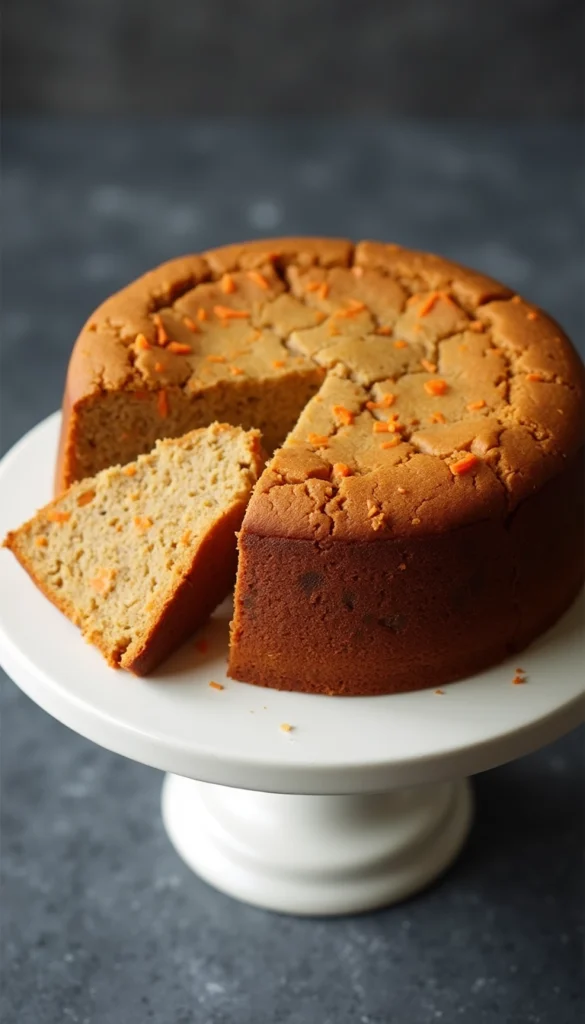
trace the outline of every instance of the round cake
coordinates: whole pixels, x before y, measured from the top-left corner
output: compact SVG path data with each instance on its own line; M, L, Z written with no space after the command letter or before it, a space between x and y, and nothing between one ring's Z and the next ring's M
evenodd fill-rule
M85 326L74 348L67 380L57 481L59 487L150 450L157 438L176 436L218 420L261 429L267 450L276 452L253 493L241 530L229 672L234 678L267 686L332 694L377 694L437 686L478 671L521 649L559 618L583 582L583 367L564 332L549 316L496 281L437 257L382 243L315 239L271 240L227 247L174 261L146 275L103 304Z

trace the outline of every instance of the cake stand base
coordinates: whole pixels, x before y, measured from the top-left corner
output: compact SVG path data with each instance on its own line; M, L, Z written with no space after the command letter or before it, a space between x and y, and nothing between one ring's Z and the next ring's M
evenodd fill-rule
M162 794L162 814L167 833L181 858L210 885L240 900L275 911L299 915L333 915L357 913L398 902L427 886L454 861L466 838L472 819L472 794L468 780L410 787L386 793L343 796L303 796L255 792L203 783L170 774L165 777Z

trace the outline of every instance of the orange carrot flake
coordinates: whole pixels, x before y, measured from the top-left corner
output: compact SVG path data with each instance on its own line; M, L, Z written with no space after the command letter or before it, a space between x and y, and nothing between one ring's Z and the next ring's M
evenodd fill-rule
M324 435L319 435L315 433L309 433L307 439L310 444L317 447L323 447L328 445L330 438Z
M230 374L234 376L241 375L245 372L244 371L243 369L239 367L234 365L230 365L229 370Z
M471 453L455 462L450 464L449 466L451 473L455 476L465 475L476 467L480 463L478 457Z
M199 328L197 324L193 319L188 316L184 316L183 321L184 325L193 333L199 333Z
M421 367L429 373L435 373L437 369L437 365L433 363L426 359L421 359Z
M373 433L386 433L390 432L390 425L385 422L377 421L373 423Z
M206 309L200 306L197 311L197 320L200 322L206 321L208 319L208 315Z
M532 382L543 382L543 377L538 373L533 373L535 372L527 374L526 380Z
M286 365L286 361L281 359L277 359L279 360L273 360L272 365L276 369L284 367Z
M322 283L318 281L310 281L306 286L306 292L316 292L320 288Z
M185 355L191 353L192 350L190 344L173 341L168 344L168 351L175 354Z
M448 389L448 385L444 380L439 378L440 379L429 380L424 383L424 387L428 394L434 396L441 396L445 394Z
M206 361L213 363L225 363L227 358L223 355L210 354L206 356Z
M151 349L151 345L143 333L138 333L136 336L135 343L136 347L141 350L147 350Z
M399 339L394 341L394 347L398 349L402 349L407 347L407 342L403 340Z
M35 542L34 542L36 547L46 547L48 544L47 536L40 535L35 538Z
M154 368L155 372L160 373L164 371L164 367L163 363L159 362L154 363Z
M67 511L63 511L56 509L51 509L46 512L46 517L49 522L59 523L61 524L67 522L71 516L71 512Z
M209 687L215 690L220 691L224 690L224 685L216 682L217 681L210 681L209 683Z
M82 493L77 499L77 506L82 507L90 503L95 498L96 494L94 490L89 490Z
M167 394L165 390L161 389L158 393L157 398L157 410L161 418L167 418L169 411L169 407Z
M401 443L401 437L398 435L396 435L389 440L382 442L381 447L383 449L390 449L395 447Z
M474 332L480 333L485 330L485 326L482 321L478 320L472 320L468 325L468 329Z
M221 319L229 320L230 319L247 319L251 315L249 311L232 309L232 308L221 305L216 305L214 308L214 313Z
M220 284L222 291L226 294L232 294L235 290L235 284L233 279L230 274L225 273L222 278Z
M157 342L159 346L163 347L169 342L169 337L161 317L158 313L153 316L153 321L156 327L157 333Z
M136 528L138 532L143 533L147 531L153 524L152 518L145 516L134 516L133 519L133 523Z
M377 328L374 333L381 336L388 336L392 335L393 331L392 326L384 325Z
M112 588L116 574L116 570L102 568L97 571L95 576L89 580L89 584L93 590L101 596L106 596Z
M329 284L325 281L319 285L317 291L318 295L322 300L326 299L329 293Z
M446 419L443 413L439 411L435 411L430 417L430 421L434 423L445 423Z
M342 405L333 405L332 410L337 419L344 425L350 426L349 425L353 424L355 418L355 414Z
M437 689L433 692L437 695L444 695L445 693L446 692L442 689Z
M470 411L480 410L486 406L486 401L482 399L477 401L471 402L467 404L466 408Z
M269 283L265 276L259 272L254 270L252 270L247 273L248 278L255 284L264 290L267 290L269 287Z
M333 473L338 476L345 477L350 476L352 473L351 469L344 463L335 463L333 466Z
M426 316L431 312L440 296L440 292L432 292L421 305L418 310L418 316L422 318Z
M129 464L122 469L123 474L129 477L133 477L137 472L135 464Z

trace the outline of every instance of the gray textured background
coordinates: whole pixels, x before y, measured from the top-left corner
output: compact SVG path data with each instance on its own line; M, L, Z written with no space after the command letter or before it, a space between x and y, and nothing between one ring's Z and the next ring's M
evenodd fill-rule
M163 0L6 0L4 7L4 110L22 113L196 113L200 114L335 113L422 115L568 116L584 112L583 53L585 7L580 0L349 0Z
M199 882L178 860L163 833L158 806L161 775L101 750L58 725L4 680L2 811L3 943L0 1013L3 1024L433 1024L580 1024L583 1018L583 737L581 731L528 758L477 778L477 820L464 856L440 883L403 906L363 917L324 922L281 918L233 902ZM495 274L552 312L583 345L583 165L580 129L553 125L323 121L80 120L13 122L4 131L2 443L5 448L58 405L69 348L83 319L104 296L156 262L184 251L261 234L312 232L377 237L435 249Z

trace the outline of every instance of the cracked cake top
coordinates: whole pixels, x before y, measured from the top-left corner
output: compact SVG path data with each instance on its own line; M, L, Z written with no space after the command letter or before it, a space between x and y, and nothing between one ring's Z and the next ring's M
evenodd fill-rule
M494 280L438 257L380 243L300 238L236 245L172 261L139 279L100 306L82 330L69 368L68 389L70 403L111 391L156 392L162 414L169 395L178 392L195 399L218 387L228 388L244 380L320 370L325 380L259 482L244 522L247 531L314 539L368 539L430 533L505 514L559 472L583 444L583 366L562 329L546 314Z

